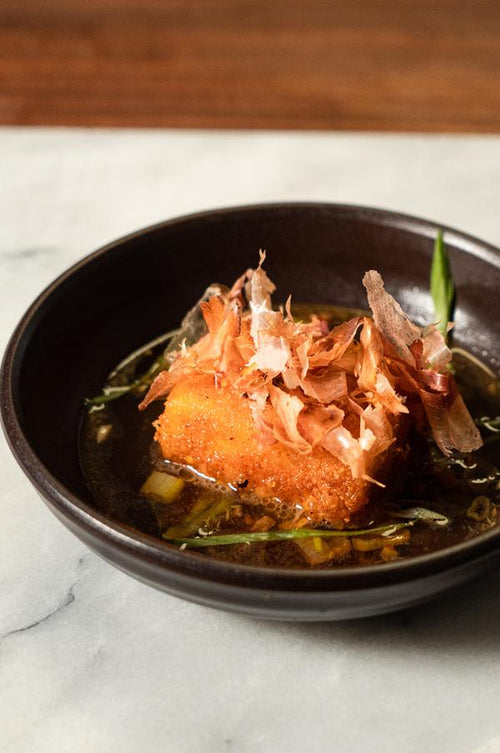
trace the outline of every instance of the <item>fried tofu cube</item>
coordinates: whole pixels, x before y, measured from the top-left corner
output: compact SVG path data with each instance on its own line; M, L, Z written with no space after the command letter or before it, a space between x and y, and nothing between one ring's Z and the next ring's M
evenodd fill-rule
M259 441L251 410L251 401L230 387L215 387L213 375L197 375L191 378L179 381L173 388L165 404L164 410L156 423L156 437L164 457L174 462L188 464L200 472L221 482L240 486L260 499L277 498L294 512L302 510L312 524L325 523L339 527L349 522L352 515L364 507L377 487L366 479L354 479L348 467L322 447L315 447L309 454L303 454L279 442L264 447ZM397 453L398 443L394 442L387 450L376 457L368 474L382 481L387 478Z

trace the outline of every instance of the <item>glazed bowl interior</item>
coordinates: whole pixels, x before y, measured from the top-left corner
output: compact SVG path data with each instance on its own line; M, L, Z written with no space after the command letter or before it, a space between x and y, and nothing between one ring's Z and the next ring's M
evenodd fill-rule
M158 567L180 569L178 552L172 553L170 565L165 559L172 548L134 529L134 520L105 520L85 484L79 462L77 438L85 397L98 392L111 368L130 352L175 326L211 281L229 284L248 267L257 265L259 248L267 251L266 269L277 286L279 301L292 293L295 301L367 308L361 280L366 269L379 269L389 289L416 321L432 321L432 306L428 288L435 224L388 212L337 205L296 204L259 206L216 211L171 221L126 237L84 259L46 290L30 309L14 335L6 355L3 379L3 418L8 438L20 463L55 512L93 547L116 532L115 541L100 553L147 582L177 592L134 568L134 559L157 561ZM444 234L451 256L458 297L455 340L496 366L499 362L500 322L497 316L500 258L494 248L449 229ZM204 556L186 551L183 558L198 575L207 579L220 565L218 580L235 583L245 569L228 563L208 564ZM481 537L485 553L498 545L497 531ZM449 561L456 563L479 545L470 541ZM124 560L118 564L111 549L116 545L123 549ZM325 585L325 571L306 575L309 583L317 576ZM348 573L337 575L342 589L348 588ZM299 570L286 575L298 587ZM409 566L401 562L388 567L393 570ZM447 555L438 552L433 561Z

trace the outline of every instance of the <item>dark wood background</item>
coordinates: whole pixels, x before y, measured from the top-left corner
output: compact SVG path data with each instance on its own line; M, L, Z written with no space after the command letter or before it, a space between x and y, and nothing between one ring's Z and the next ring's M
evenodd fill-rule
M179 0L0 0L0 124L248 128L335 129L478 132L500 132L500 0L330 0L326 3L303 0L209 0L190 2Z

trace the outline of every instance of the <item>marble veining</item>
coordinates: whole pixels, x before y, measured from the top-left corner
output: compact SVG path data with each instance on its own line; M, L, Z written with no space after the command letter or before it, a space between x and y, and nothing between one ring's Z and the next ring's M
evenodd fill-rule
M430 604L406 612L359 621L307 625L264 622L203 608L152 590L111 567L88 550L47 511L14 462L3 439L0 443L0 744L1 753L220 753L322 753L327 750L379 753L497 753L500 749L500 722L497 703L500 680L500 572L494 572ZM21 314L44 286L87 252L131 230L180 214L224 205L281 200L325 200L381 206L432 218L500 244L500 137L144 131L37 129L4 129L0 131L0 345L2 349Z
M0 641L18 633L24 632L38 626L39 625L52 617L53 615L58 613L59 611L73 602L75 598L72 588L68 592L66 596L52 611L27 625L15 629L9 632L4 635L0 636Z

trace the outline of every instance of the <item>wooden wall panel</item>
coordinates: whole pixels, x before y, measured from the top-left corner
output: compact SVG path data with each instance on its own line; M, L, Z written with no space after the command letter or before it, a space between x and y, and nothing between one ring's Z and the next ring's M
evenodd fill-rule
M463 2L450 0L332 0L328 2L244 0L210 0L194 2L179 0L84 0L78 3L59 0L3 0L0 4L0 123L9 124L323 129L398 130L499 132L500 128L500 1Z

